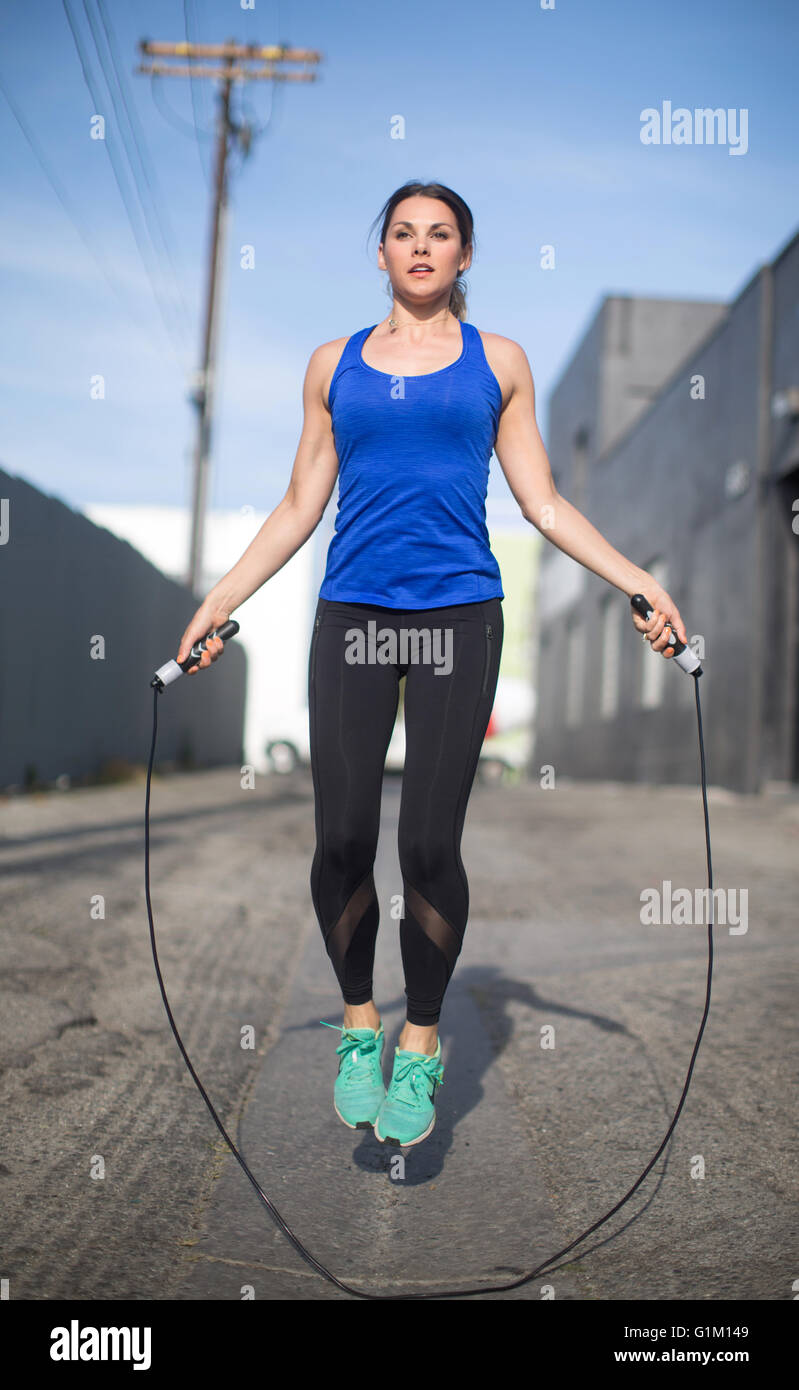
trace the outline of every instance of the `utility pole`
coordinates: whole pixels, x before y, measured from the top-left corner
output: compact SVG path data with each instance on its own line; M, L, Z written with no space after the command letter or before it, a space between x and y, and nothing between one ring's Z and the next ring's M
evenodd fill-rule
M140 52L153 58L177 57L189 60L187 66L175 66L156 61L148 65L140 64L136 71L161 76L183 76L220 79L214 167L214 178L205 309L201 341L202 363L191 399L197 410L190 554L186 584L194 592L198 591L203 565L204 529L207 500L217 332L219 312L217 291L224 254L228 198L227 161L231 135L240 140L246 156L249 152L252 130L246 123L238 124L231 119L231 91L233 83L257 80L290 81L315 81L316 73L284 71L272 65L277 62L319 63L322 55L315 51L289 48L283 45L238 45L232 39L223 44L172 43L143 40L138 45ZM222 60L224 66L212 65L192 66L193 61L200 58ZM247 67L247 63L261 63L260 67Z

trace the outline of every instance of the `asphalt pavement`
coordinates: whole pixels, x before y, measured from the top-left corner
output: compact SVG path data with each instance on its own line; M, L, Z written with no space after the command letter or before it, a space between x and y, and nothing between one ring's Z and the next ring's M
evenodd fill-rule
M641 921L641 892L707 883L700 789L587 782L474 787L461 848L470 886L470 923L440 1021L445 1072L431 1138L403 1152L341 1124L331 1106L338 1035L318 1022L341 1023L341 1002L309 897L314 818L310 773L263 777L244 790L233 767L155 778L152 797L152 895L159 960L175 1021L201 1082L256 1179L313 1258L360 1292L396 1295L479 1288L518 1280L564 1248L621 1200L657 1151L679 1102L706 999L707 924ZM351 1298L308 1264L280 1231L216 1128L170 1030L153 966L143 887L143 780L126 785L37 794L0 801L0 869L4 910L0 935L1 1273L11 1299L319 1300ZM710 788L714 881L746 927L717 923L710 1013L682 1115L659 1162L625 1205L573 1251L512 1292L476 1294L484 1300L781 1300L793 1298L799 1224L795 1162L797 1079L795 866L799 844L799 795L775 790L758 799ZM403 977L391 896L402 892L395 843L402 777L386 774L376 881L381 904L375 993L386 1027L385 1076L404 1017Z

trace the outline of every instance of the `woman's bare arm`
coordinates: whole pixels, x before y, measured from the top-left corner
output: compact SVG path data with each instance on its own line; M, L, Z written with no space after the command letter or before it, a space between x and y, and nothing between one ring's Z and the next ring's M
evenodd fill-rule
M639 631L653 631L659 616L663 613L681 641L688 641L679 612L670 597L649 572L639 567L612 546L590 521L559 493L555 487L547 454L536 423L534 382L526 355L519 344L498 335L491 335L498 363L501 358L504 380L510 383L510 393L500 417L495 450L511 490L525 518L559 549L630 597L641 591L655 606L655 612L648 622L632 614L635 625ZM662 644L654 650L665 650Z
M336 482L338 463L333 437L331 416L324 401L324 387L331 374L331 359L340 355L341 346L334 342L321 345L310 356L303 387L304 423L292 471L286 492L234 567L218 583L210 593L230 612L238 607L292 558L314 531L322 517Z
M303 385L304 423L291 475L285 494L236 563L211 590L183 634L177 656L178 662L186 658L193 643L226 618L289 561L312 534L322 517L335 485L339 465L334 443L331 415L327 406L326 389L347 339L337 339L317 347L310 357ZM214 658L224 649L218 638L213 648L209 648L209 660Z

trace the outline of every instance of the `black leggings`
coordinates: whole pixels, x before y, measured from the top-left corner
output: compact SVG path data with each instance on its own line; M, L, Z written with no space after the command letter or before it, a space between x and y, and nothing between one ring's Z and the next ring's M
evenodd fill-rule
M504 631L501 599L407 612L378 605L340 603L318 598L309 659L309 712L311 763L315 797L316 847L309 879L314 907L345 1003L358 1005L372 1000L374 955L379 912L372 870L377 849L385 758L396 718L400 678L406 674L404 705L406 744L398 834L399 861L403 882L403 911L399 931L409 1023L425 1026L437 1024L445 992L460 951L468 917L469 890L460 850L466 808L495 695Z

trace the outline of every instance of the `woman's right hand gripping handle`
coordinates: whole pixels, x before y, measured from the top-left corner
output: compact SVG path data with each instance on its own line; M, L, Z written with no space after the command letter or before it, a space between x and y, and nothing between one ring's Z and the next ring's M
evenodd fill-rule
M212 661L216 661L224 650L224 643L221 637L209 638L208 634L223 625L230 616L228 612L205 599L186 628L182 637L176 658L178 664L187 658L195 642L206 639L206 648L199 663L193 665L188 669L187 674L194 674L199 670L209 667Z

